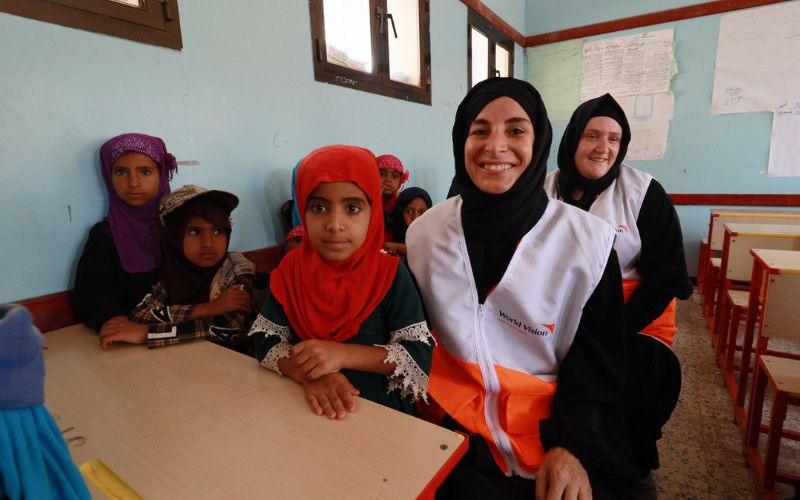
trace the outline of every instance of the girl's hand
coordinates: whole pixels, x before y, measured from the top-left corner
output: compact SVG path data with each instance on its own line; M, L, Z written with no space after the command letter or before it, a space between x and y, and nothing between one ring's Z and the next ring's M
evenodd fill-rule
M113 344L121 342L135 344L142 344L146 342L148 331L148 325L133 322L124 316L117 316L107 321L102 327L100 331L100 344L103 349L107 348Z
M249 293L245 291L243 285L234 285L225 290L214 300L206 304L202 304L196 308L196 316L201 317L216 316L231 312L238 312L249 313L251 309L251 298Z
M331 419L343 419L347 412L355 412L355 402L354 397L359 395L359 391L351 384L345 376L339 373L331 373L314 380L309 380L302 382L307 401L312 411L318 415L325 415Z
M338 342L314 339L304 341L294 345L291 352L291 356L301 369L306 380L314 380L327 374L336 373L341 369L347 367L348 354L349 350L347 345Z

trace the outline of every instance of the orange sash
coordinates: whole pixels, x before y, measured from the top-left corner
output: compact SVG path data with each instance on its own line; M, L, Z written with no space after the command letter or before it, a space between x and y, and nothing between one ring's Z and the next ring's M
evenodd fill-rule
M671 346L673 343L673 339L677 331L675 315L676 301L674 297L667 306L663 313L651 323L641 330L642 333L652 336L662 341ZM626 303L634 290L638 288L640 284L640 280L623 280L623 289L624 299Z

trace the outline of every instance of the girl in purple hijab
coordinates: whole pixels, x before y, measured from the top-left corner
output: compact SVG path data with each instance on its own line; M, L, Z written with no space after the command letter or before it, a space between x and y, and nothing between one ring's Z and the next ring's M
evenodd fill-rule
M158 215L159 199L170 192L169 181L177 168L174 156L167 152L163 139L143 134L130 133L115 136L100 147L101 172L109 197L108 216L91 229L78 266L73 303L80 319L99 333L105 324L113 318L127 315L152 287L160 260L162 234Z

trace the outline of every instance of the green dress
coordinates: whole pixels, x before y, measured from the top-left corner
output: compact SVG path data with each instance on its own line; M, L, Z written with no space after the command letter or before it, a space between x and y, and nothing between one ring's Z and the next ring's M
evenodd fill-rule
M352 344L373 345L387 349L386 362L396 363L396 368L392 374L387 375L344 369L340 371L360 392L361 397L412 415L416 415L416 401L421 398L427 402L426 394L433 349L435 342L427 326L420 298L406 266L400 264L392 284L383 300L361 325L357 334L343 342ZM255 356L264 367L280 373L277 361L290 355L291 346L302 341L290 325L281 305L269 292L259 315L248 333L252 337Z

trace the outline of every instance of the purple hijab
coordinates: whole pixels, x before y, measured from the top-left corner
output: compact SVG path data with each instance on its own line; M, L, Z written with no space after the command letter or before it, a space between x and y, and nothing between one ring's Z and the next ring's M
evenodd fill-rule
M165 143L162 139L144 134L128 133L113 137L100 147L101 172L109 194L109 206L108 217L114 242L123 268L128 273L146 272L157 268L160 262L161 238L162 238L159 219L159 202L162 197L170 192L169 180L177 169L177 164L173 155L167 152ZM145 205L140 207L131 207L118 197L112 183L112 166L124 153L134 152L146 155L158 164L160 168L159 189L157 195Z

